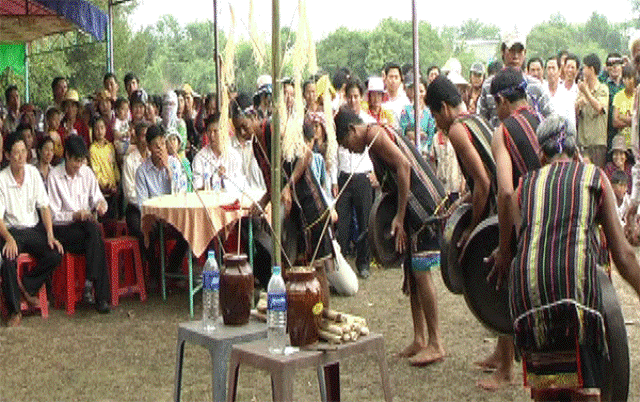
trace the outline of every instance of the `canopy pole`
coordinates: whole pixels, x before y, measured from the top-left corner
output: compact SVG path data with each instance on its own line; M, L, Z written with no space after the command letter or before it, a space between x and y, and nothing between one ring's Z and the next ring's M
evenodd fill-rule
M413 98L414 106L414 122L415 144L420 153L420 134L421 130L420 121L420 115L419 88L420 84L419 65L419 32L417 14L417 7L416 0L412 0L412 14L413 36L413 63L414 85L414 94Z
M282 266L282 258L279 244L281 236L282 219L280 215L281 205L281 146L280 123L281 118L279 104L281 95L281 81L280 38L280 13L279 0L272 0L272 66L273 100L272 129L271 172L271 184L272 224L274 233L274 237L272 241L274 253L274 265Z
M114 59L113 36L113 0L109 0L108 5L108 14L107 37L107 72L114 73Z
M28 103L30 102L30 92L29 71L29 59L30 43L26 41L25 46L25 102Z
M219 51L218 28L218 19L217 4L217 0L213 0L213 4L214 42L214 51L215 73L215 77L216 87L215 91L216 95L216 110L220 109L221 94L220 63Z

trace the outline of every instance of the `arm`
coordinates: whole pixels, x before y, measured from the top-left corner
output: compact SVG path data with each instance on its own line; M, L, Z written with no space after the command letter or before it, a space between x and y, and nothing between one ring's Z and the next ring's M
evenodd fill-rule
M630 118L624 119L623 119L618 108L614 106L613 121L613 125L614 127L619 129L624 128L630 126L631 120ZM624 121L627 120L629 121Z
M377 126L372 126L368 138L375 139L369 151L379 156L390 168L396 172L396 176L398 192L398 204L396 214L392 222L392 235L396 235L396 251L403 252L406 245L406 234L404 230L404 222L409 194L411 166L409 162L399 149L383 131L379 133L383 129Z
M517 218L517 199L515 190L513 186L513 176L511 159L505 143L503 132L503 127L501 124L496 130L492 139L492 151L497 167L497 179L498 195L497 199L499 228L499 244L495 258L495 266L494 270L497 277L497 287L499 287L504 277L509 272L509 264L512 259L511 240L516 222Z
M312 158L312 152L310 148L307 148L304 156L296 160L294 169L293 170L291 176L283 188L281 196L285 206L286 215L290 212L292 204L292 198L291 189L298 181L302 176L304 172L309 166L311 162Z
M615 201L610 183L604 174L602 175L603 185L603 201L601 206L600 217L610 251L616 267L624 280L630 284L638 296L640 296L640 266L636 258L634 249L628 242L625 237L617 214Z
M474 186L472 194L472 221L470 229L473 229L480 221L485 210L490 190L491 182L487 171L478 153L469 139L466 131L461 124L457 124L452 125L449 131L449 137L453 147L459 159L462 163L464 169L473 179Z
M132 197L136 190L136 184L135 179L136 173L133 167L132 158L131 154L126 156L123 164L122 173L122 179L124 195L129 202L137 202L137 198L135 201Z

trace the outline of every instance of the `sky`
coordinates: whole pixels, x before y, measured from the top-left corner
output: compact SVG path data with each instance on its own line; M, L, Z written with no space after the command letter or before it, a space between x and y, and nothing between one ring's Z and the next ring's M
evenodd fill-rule
M459 26L465 19L476 18L483 22L497 25L504 31L511 31L516 27L522 33L527 34L535 24L548 20L551 15L558 13L562 14L568 22L585 22L595 9L606 16L610 22L623 22L632 15L631 0L606 0L607 9L603 9L601 0L586 0L578 2L551 0L533 0L523 1L521 5L514 6L514 0L493 0L489 2L466 0L435 2L427 0L417 0L417 12L419 20L425 20L435 27L446 26ZM314 0L306 2L312 33L315 39L319 40L339 27L344 26L350 29L373 29L381 19L391 17L402 20L411 20L411 0ZM199 20L213 19L213 0L140 0L140 4L130 20L135 29L154 24L161 15L172 14L182 24ZM254 5L258 30L266 34L271 33L271 0L254 0ZM236 21L236 31L239 35L248 36L249 0L232 0ZM280 0L281 26L297 25L297 0ZM219 28L226 31L230 22L229 1L218 0ZM479 6L484 3L492 6L483 9ZM453 4L456 12L451 9Z

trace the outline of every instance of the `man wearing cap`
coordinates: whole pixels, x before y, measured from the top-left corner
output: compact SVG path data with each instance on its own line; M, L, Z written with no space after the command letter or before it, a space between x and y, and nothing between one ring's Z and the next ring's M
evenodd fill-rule
M368 113L375 119L378 124L385 125L389 125L395 127L396 123L396 120L392 111L386 108L383 103L384 96L386 95L386 91L384 87L384 83L382 77L369 77L366 98L368 105Z
M470 68L469 78L470 86L468 90L464 93L463 100L467 106L469 113L476 113L477 105L478 98L480 97L485 76L484 71L484 65L480 62L474 62Z
M609 89L609 101L608 112L607 133L608 131L607 142L608 148L610 147L613 138L619 131L613 126L613 119L614 109L613 104L614 98L619 91L625 88L622 78L623 60L619 53L609 53L606 60L606 69L599 76L599 80L607 85Z
M502 58L505 66L522 70L526 54L526 38L517 31L506 34L503 38L501 48ZM544 90L541 83L536 79L525 75L525 79L527 83L526 91L528 103L533 107L536 112L544 117L549 116L553 111L549 96ZM500 123L496 110L496 103L493 97L490 93L490 89L492 78L490 77L483 82L482 93L478 101L477 109L477 113L486 118L490 123L493 128L497 128Z
M80 105L78 92L74 89L68 89L62 102L63 110L65 114L58 131L62 138L66 140L70 135L79 135L84 141L87 148L91 143L89 128L82 118L80 118Z

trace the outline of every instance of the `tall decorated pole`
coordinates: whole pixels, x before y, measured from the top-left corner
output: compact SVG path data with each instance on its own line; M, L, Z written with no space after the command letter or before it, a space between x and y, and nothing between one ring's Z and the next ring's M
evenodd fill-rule
M413 36L413 63L414 85L414 122L415 144L420 152L420 117L419 88L419 81L420 77L419 72L419 32L417 14L417 9L416 0L412 0L412 14Z
M281 232L282 222L280 214L281 184L281 149L280 120L284 117L280 115L280 111L278 107L274 107L272 117L272 137L271 142L272 146L271 155L271 193L272 215L272 225L274 233L273 243L274 257L274 265L282 266L282 260L279 243L281 236ZM280 17L279 0L272 0L272 72L273 94L273 105L279 105L282 94L281 87L281 65L280 32Z
M213 0L213 19L214 27L213 25L214 33L214 59L215 67L216 97L216 110L220 110L221 102L221 90L220 67L220 55L219 51L218 28L218 21L217 0Z

